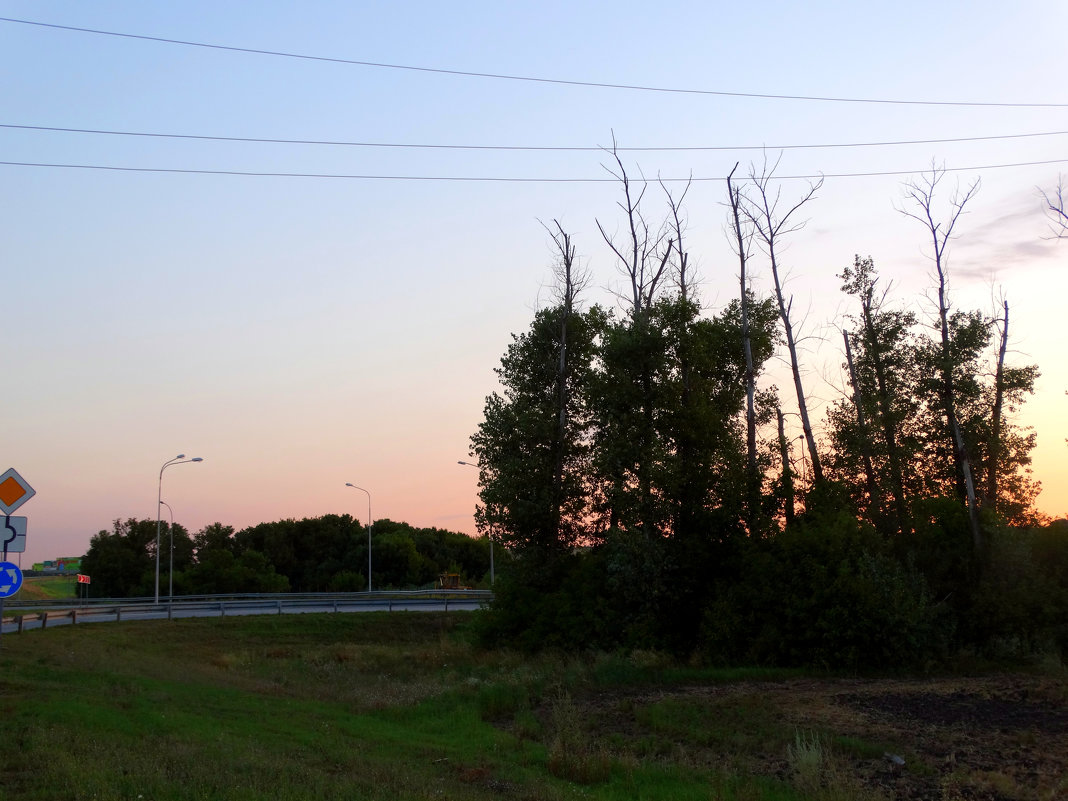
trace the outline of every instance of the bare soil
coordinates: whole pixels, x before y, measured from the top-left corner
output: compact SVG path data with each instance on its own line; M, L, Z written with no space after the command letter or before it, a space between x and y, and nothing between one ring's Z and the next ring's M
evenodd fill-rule
M889 681L841 680L807 680L762 687L760 691L772 694L785 717L801 730L817 730L837 735L831 745L848 738L873 746L886 745L882 755L850 754L848 746L833 748L846 771L868 787L881 790L890 798L947 801L951 799L979 800L1068 798L1068 700L1064 681L1025 675L1007 675L992 677ZM781 775L789 767L771 759L763 765L768 772Z
M878 679L802 679L779 682L754 682L687 688L676 693L711 709L743 708L757 698L788 730L818 735L825 748L825 781L859 789L865 797L922 801L1068 801L1068 678L1020 674L987 676L896 680ZM796 783L796 767L789 762L786 747L757 748L741 756L744 770ZM739 754L708 753L700 761L739 764ZM603 723L618 715L598 715ZM658 700L675 694L670 692L657 694Z

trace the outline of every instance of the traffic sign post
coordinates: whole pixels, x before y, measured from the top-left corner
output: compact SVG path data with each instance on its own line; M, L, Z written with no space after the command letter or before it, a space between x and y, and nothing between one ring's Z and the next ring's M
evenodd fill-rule
M15 595L21 588L23 581L23 574L17 565L13 563L4 561L0 563L0 598L6 598Z
M10 468L0 475L0 512L9 515L34 496L35 491L18 473L14 468Z
M0 477L0 511L3 515L3 527L0 531L0 542L2 542L3 560L0 564L0 635L2 635L2 624L4 599L17 593L22 586L23 576L19 566L6 561L8 552L21 552L25 551L26 525L26 517L10 517L15 511L35 495L35 491L14 468L9 468Z
M83 599L87 598L88 592L88 586L90 583L90 576L85 574L76 574L77 582L80 594Z
M4 516L0 522L0 541L3 545L4 559L8 553L21 553L25 551L26 543L27 517Z

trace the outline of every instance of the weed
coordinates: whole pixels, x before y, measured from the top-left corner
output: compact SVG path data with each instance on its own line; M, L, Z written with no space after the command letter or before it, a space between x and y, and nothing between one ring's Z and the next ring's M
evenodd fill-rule
M824 765L824 749L820 736L814 732L806 733L799 730L795 733L794 742L787 747L787 759L796 777L798 783L803 790L814 791L819 787L821 775Z
M592 784L606 781L611 774L612 760L603 743L594 742L583 727L579 711L568 695L561 695L552 703L552 720L553 732L548 757L548 768L553 775L581 784Z
M480 687L477 694L477 702L479 713L483 720L500 720L514 717L519 711L530 710L530 700L527 689L524 685L496 683Z
M514 731L516 735L521 741L525 739L530 740L536 740L540 738L543 733L543 726L535 714L529 709L522 709L516 712L514 719Z

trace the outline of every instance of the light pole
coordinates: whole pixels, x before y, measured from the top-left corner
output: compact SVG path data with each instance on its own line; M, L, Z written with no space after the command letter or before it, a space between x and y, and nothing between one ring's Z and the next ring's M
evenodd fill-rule
M371 495L369 491L363 488L347 482L345 486L362 491L368 495L368 523L367 527L368 531L368 583L367 590L369 594L372 590L372 529L371 506Z
M160 564L159 553L160 541L161 513L160 506L163 505L162 498L162 479L164 470L171 465L184 463L199 462L204 460L200 457L195 457L187 460L184 453L179 455L163 464L159 474L157 514L157 519L155 573L155 604L159 605L159 580Z
M174 521L173 510L167 502L160 501L160 505L164 506L168 508L170 520L169 532L170 534L170 552L169 575L169 589L168 596L170 601L173 602L173 562L174 548L173 537Z
M494 543L491 535L487 535L490 545L490 564L491 586L495 583L494 564ZM457 460L459 465L469 466L479 468L478 464L461 460Z

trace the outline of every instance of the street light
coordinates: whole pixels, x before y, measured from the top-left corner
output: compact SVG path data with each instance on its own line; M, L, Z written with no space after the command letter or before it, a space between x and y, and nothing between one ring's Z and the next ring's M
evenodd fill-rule
M490 561L491 585L495 584L494 563L494 542L491 535L487 535L490 545ZM468 466L479 468L480 465L461 460L457 460L459 465Z
M161 520L161 513L160 506L163 505L162 498L162 479L164 470L171 465L184 463L199 462L204 460L200 457L194 457L190 459L186 459L184 454L180 454L164 463L161 468L159 476L157 514L156 550L155 579L155 604L159 605L159 580L160 562L159 555Z
M368 574L368 585L367 590L369 594L372 590L372 539L371 496L370 492L363 488L347 482L345 486L365 492L368 497Z
M173 564L174 546L173 537L174 521L173 510L167 502L160 501L160 505L164 506L168 508L170 520L169 533L170 531L170 553L169 576L169 598L173 602Z

